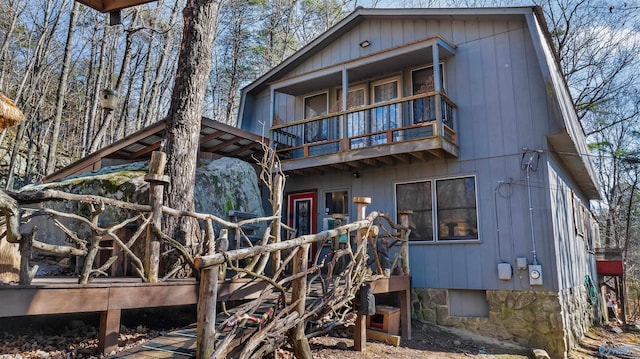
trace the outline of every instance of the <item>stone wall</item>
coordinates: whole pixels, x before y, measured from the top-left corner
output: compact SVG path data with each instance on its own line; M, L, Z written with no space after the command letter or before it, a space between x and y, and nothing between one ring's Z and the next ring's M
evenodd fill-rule
M558 292L525 290L521 291L487 291L486 296L489 307L489 317L458 317L449 315L448 294L446 289L412 288L412 316L417 319L442 325L466 329L470 331L504 340L510 340L534 348L543 348L549 352L553 358L564 358L569 349L575 346L584 335L592 323L591 306L588 302L585 286L580 286Z

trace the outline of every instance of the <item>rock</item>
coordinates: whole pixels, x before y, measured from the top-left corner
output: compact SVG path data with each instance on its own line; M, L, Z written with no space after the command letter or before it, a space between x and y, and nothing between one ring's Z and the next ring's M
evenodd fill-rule
M454 340L453 343L456 347L459 347L462 343L458 340Z
M347 343L340 341L336 344L336 348L342 350L347 350L348 348L348 347Z
M196 169L195 199L196 212L212 214L224 219L228 219L228 211L233 210L252 213L258 216L264 216L261 196L256 173L253 167L246 162L232 158L220 158Z
M212 214L226 220L229 209L253 213L259 216L264 216L258 180L255 170L249 163L233 158L223 158L216 160L206 160L196 168L196 183L194 188L196 212ZM107 167L94 171L68 177L52 183L25 186L19 191L34 191L46 189L54 189L76 194L92 194L134 203L148 204L148 183L143 180L148 168L148 162L137 162L129 164ZM43 217L39 217L20 230L29 231L35 225L39 226L35 239L52 244L64 245L67 236L49 220ZM88 216L90 212L89 206L70 201L52 202L42 205L55 210ZM112 223L118 223L131 216L125 211L108 206L100 217L100 225L105 226ZM81 238L88 238L89 230L86 226L67 219L60 219L63 223L71 225L71 229L77 232ZM216 231L220 229L218 224Z
M551 359L549 355L545 350L541 349L533 349L532 351L535 359Z

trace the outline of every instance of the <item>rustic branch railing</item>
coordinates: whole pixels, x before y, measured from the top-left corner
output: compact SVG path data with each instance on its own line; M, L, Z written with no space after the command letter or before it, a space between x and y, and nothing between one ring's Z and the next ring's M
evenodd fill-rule
M358 207L358 221L334 229L281 241L281 234L296 232L280 222L284 179L281 173L269 174L266 168L278 168L275 157L264 159L262 178L276 194L271 199L274 215L244 220L235 223L207 214L175 210L162 205L162 158L156 158L160 168L146 177L151 180L150 205L141 205L97 196L72 194L54 190L15 193L3 204L7 227L5 235L14 242L19 242L22 253L21 284L28 284L35 273L27 263L31 249L77 257L83 264L79 274L79 283L84 284L99 276L109 276L109 268L124 257L129 260L136 275L144 282L160 281L157 264L161 242L170 244L200 275L200 291L198 303L198 322L197 353L199 358L224 357L229 355L242 358L258 357L275 350L289 338L298 357L311 357L307 337L323 334L335 326L353 322L354 299L363 283L388 275L384 269L408 274L408 212L401 212L401 225L395 224L389 216L378 212L364 213L371 199L360 197L353 198ZM178 241L163 232L157 219L161 216L188 216L199 220L206 240L198 253L193 253ZM224 299L217 296L220 282L240 279L265 282L265 289L254 299L228 311ZM48 244L34 239L37 228L21 235L17 230L18 208L24 213L21 220L28 222L37 218L50 220L68 238L65 245ZM233 230L246 238L241 226L256 223L267 223L263 238L254 246L229 250L228 231ZM86 207L82 214L67 213L49 208L29 208L24 206L50 202L76 202ZM385 250L397 251L391 268L383 268L376 248L381 238L388 240ZM125 213L117 223L102 224L104 213L111 210ZM341 236L350 239L347 244L327 252ZM104 262L97 261L103 251L110 253ZM216 238L214 232L214 223L222 228ZM374 259L374 270L368 262L370 252ZM222 314L217 317L218 303L222 303ZM133 233L123 230L135 224ZM311 255L312 245L318 249ZM142 252L136 244L141 242ZM249 322L256 325L251 329Z

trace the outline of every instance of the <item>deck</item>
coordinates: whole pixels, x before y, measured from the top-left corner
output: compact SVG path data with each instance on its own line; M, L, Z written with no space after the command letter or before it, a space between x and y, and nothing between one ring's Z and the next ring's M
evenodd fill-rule
M366 316L357 313L358 298L364 285L370 283L374 293L398 293L402 319L402 336L410 337L409 309L410 289L408 254L409 221L410 211L401 211L399 225L388 215L374 211L366 215L366 207L372 200L366 197L354 197L358 215L357 221L329 230L295 237L296 230L283 225L277 216L246 219L235 223L207 214L179 211L162 206L162 153L154 151L147 179L150 183L150 205L140 205L92 195L79 195L50 190L16 195L18 202L6 201L5 213L27 212L29 217L51 221L72 241L56 245L45 243L34 238L34 231L20 231L20 219L17 215L5 216L7 242L18 244L20 257L19 285L0 286L0 317L92 312L100 313L99 352L107 354L117 349L122 310L141 308L197 304L196 355L201 358L222 357L250 358L271 353L289 341L298 357L311 356L307 338L325 333L338 325L354 325L354 347L360 351L366 346ZM74 277L33 278L35 271L30 265L32 249L81 258L83 264ZM204 246L194 253L162 231L161 216L191 217L196 220L205 236ZM198 279L169 279L174 271L159 273L160 256L173 252L198 275ZM53 200L74 201L91 209L86 217L60 212L43 205ZM256 243L251 242L243 230L244 226L265 221L275 232L266 231ZM118 223L100 225L106 207L128 211L129 216ZM118 277L119 263L124 263L132 277ZM79 235L77 224L90 227L90 233ZM190 338L180 344L191 350L194 343ZM43 203L41 208L19 207L36 203ZM392 269L403 276L385 276ZM245 326L246 319L259 323L254 326ZM177 346L166 342L153 344L161 349L163 345ZM229 248L230 241L244 245ZM214 223L223 227L214 234ZM161 250L161 243L169 247L168 251ZM173 268L181 270L179 261Z
M54 277L50 278L36 278L30 286L0 286L0 296L3 304L0 308L0 317L91 312L101 312L99 339L101 353L107 354L117 349L120 324L120 317L122 309L130 309L197 304L198 299L199 285L194 279L172 280L154 284L144 283L138 278L101 278L84 285L77 284L77 278L69 277ZM175 331L146 343L142 346L120 353L115 357L122 358L145 358L194 357L196 349L196 324L181 330ZM410 337L410 276L403 275L377 279L371 283L374 294L397 293L400 304L402 337ZM219 281L218 302L237 301L257 298L267 285L263 280L240 280ZM312 287L307 298L308 303L322 291L317 285ZM228 316L221 315L216 318L217 324L221 324ZM258 325L245 324L245 329L250 332ZM225 338L221 335L216 341L220 342Z

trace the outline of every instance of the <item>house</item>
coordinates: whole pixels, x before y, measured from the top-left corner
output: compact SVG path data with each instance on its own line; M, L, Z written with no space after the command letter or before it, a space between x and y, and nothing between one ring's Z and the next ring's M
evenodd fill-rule
M588 295L590 280L595 274L594 244L599 229L588 208L590 199L599 199L598 186L588 157L585 136L578 120L540 8L434 9L358 9L243 90L237 124L241 129L261 135L266 130L282 161L281 168L287 174L286 207L288 222L302 234L328 229L335 217L348 221L356 213L350 198L361 195L373 198L369 208L397 216L399 211L412 210L410 252L413 317L449 326L463 327L489 335L547 349L555 357L564 357L591 325L595 312Z

